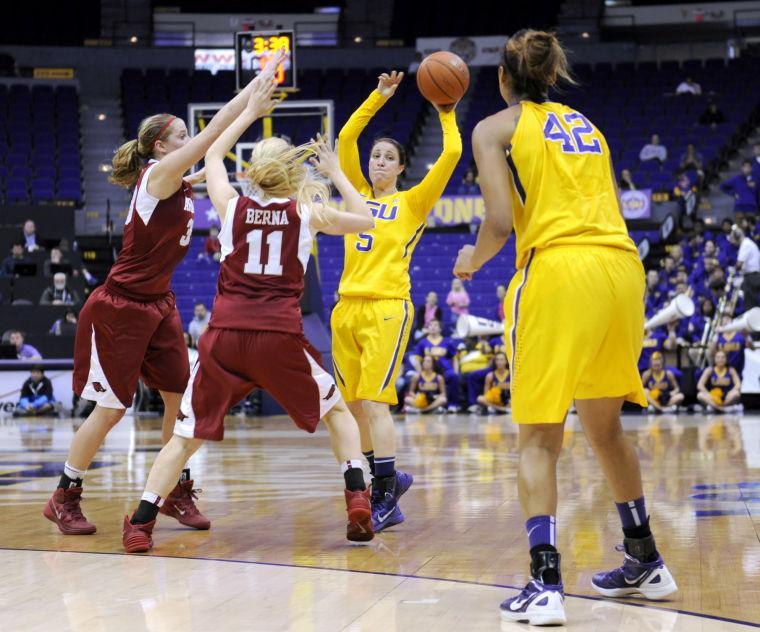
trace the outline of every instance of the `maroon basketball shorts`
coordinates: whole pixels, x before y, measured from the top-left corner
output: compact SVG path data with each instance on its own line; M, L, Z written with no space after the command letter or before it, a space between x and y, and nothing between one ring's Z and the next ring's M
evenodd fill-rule
M149 387L169 392L184 393L190 374L187 349L183 337L181 320L175 305L175 297L171 292L156 301L141 302L128 299L101 286L91 294L80 314L75 342L73 388L77 394L104 407L117 409L131 406L140 376Z
M224 418L231 407L242 400L255 388L264 389L281 405L299 427L309 432L314 432L320 420L340 399L340 394L331 375L323 369L320 355L302 335L282 332L223 329L210 327L198 341L199 358L193 367L190 381L184 395L174 433L182 437L221 441L224 435Z

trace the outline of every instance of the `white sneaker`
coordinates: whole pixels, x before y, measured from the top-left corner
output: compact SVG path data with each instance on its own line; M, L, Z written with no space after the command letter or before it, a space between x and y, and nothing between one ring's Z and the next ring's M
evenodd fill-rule
M566 623L566 617L564 607L564 598L562 585L550 586L545 584L533 578L518 595L504 601L499 607L502 621L519 622L525 622L535 626L561 625Z

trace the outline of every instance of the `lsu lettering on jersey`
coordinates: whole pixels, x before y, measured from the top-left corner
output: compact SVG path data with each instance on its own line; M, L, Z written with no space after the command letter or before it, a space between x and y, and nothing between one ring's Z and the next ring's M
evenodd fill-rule
M602 133L582 114L561 103L523 101L520 105L522 110L506 157L512 180L511 188L517 253L517 268L524 267L531 250L562 245L589 245L608 246L636 252L636 248L629 236L620 211L612 174L609 149Z
M410 291L409 265L413 252L423 233L428 215L441 195L462 153L462 145L454 112L440 113L440 120L443 131L443 151L421 183L411 189L375 199L370 185L364 177L359 158L357 139L368 122L387 100L375 90L350 118L340 133L338 145L341 168L358 191L365 196L375 218L375 228L367 233L346 235L344 239L345 248L344 269L339 288L340 296L371 298L408 298Z

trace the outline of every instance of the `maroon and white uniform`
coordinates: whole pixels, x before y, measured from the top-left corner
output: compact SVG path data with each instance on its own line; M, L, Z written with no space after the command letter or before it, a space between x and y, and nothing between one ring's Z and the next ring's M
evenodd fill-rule
M124 229L123 247L104 284L92 293L81 312L75 343L73 386L76 394L109 408L129 408L141 375L148 386L170 392L184 393L189 377L189 363L179 315L170 286L173 271L187 253L191 239L194 214L191 185L183 180L182 186L170 197L162 200L153 197L147 190L148 177L158 161L150 161L143 170L134 191Z
M255 197L236 197L230 201L219 237L222 257L216 296L208 329L199 340L199 357L183 399L175 433L183 437L222 441L224 432L223 420L229 409L255 388L263 388L285 409L299 427L313 433L321 417L335 405L340 396L332 376L322 368L320 355L304 337L300 305L304 287L304 275L312 246L312 237L309 226L310 208L301 206L300 217L294 200L273 197L265 202Z

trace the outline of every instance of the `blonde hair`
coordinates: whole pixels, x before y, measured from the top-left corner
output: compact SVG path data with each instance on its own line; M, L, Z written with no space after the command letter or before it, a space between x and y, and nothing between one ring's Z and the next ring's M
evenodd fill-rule
M323 205L329 201L330 191L326 184L314 178L305 162L312 152L310 143L295 147L280 138L272 137L257 142L253 149L250 160L250 166L244 174L252 186L260 190L268 197L281 197L294 198L299 205L312 205L317 198Z
M115 153L112 162L113 169L109 179L110 183L129 189L135 185L145 163L153 154L155 142L166 138L169 133L169 123L176 118L172 114L163 113L151 116L142 120L138 129L138 135L137 139L130 140L120 146Z
M504 71L512 77L515 92L529 96L532 101L540 102L546 99L548 90L561 80L571 84L576 84L570 73L569 65L565 51L554 33L525 29L519 31L509 38L502 52L501 64Z

